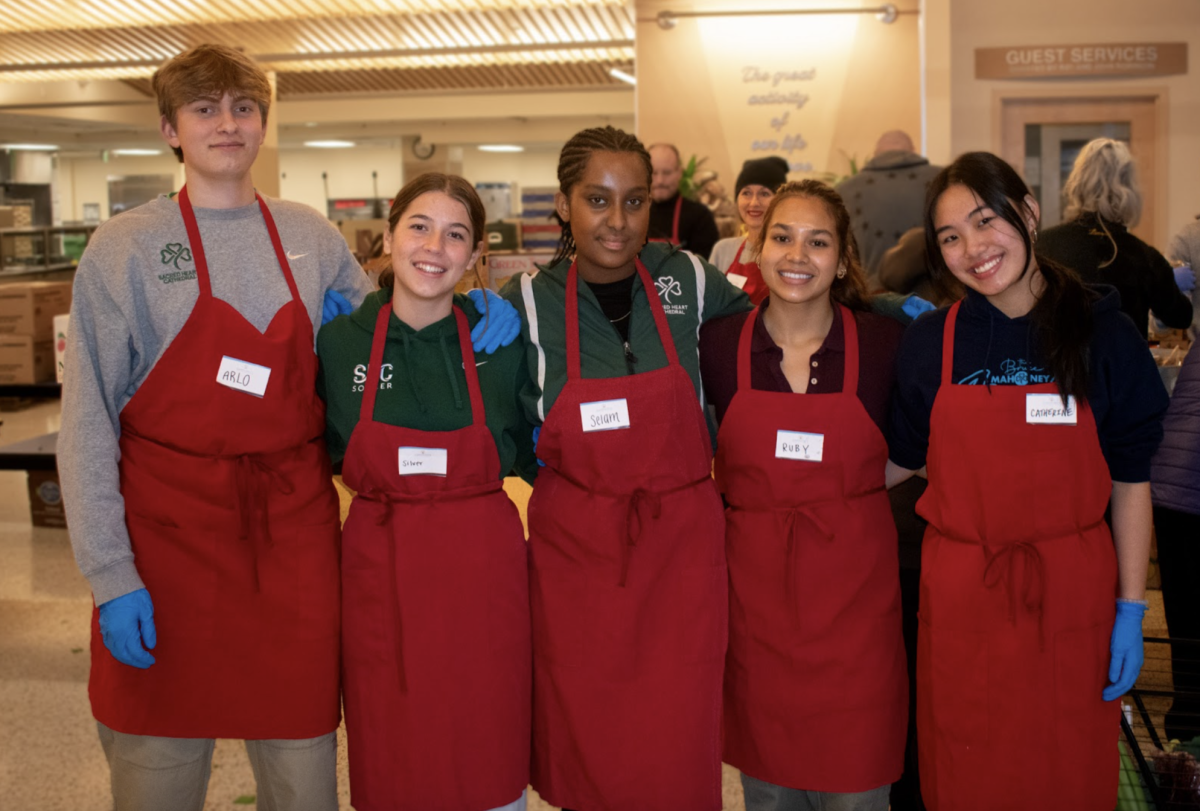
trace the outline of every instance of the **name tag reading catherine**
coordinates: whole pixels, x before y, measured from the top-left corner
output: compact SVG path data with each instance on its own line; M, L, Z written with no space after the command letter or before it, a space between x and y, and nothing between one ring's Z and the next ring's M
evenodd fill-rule
M443 476L447 475L448 463L448 450L439 448L399 447L398 452L399 475L430 475Z
M1061 397L1055 393L1041 394L1027 393L1026 398L1026 424L1052 424L1073 425L1077 424L1077 412L1076 399L1069 395L1065 409Z
M738 289L743 289L748 280L748 277L735 273L730 272L726 274L727 280L735 287Z
M220 384L261 398L264 396L271 370L270 368L223 355L216 380Z
M584 403L580 405L583 432L603 431L630 428L631 424L626 398L612 400Z
M822 462L824 436L822 434L777 430L776 458L816 462Z

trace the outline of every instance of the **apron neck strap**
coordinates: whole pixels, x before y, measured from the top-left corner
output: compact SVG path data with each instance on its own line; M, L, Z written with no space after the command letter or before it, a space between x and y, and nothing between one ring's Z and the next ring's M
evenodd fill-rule
M752 339L756 323L762 316L761 306L748 313L740 333L737 354L736 368L737 372L737 391L751 391L751 351Z
M581 366L578 310L579 282L576 264L573 260L568 272L566 302L566 326L568 373L568 380L576 380L581 378ZM643 284L658 333L668 360L668 365L674 366L679 364L678 356L658 292L653 280L639 257L635 261L636 271Z
M212 296L211 282L205 254L195 215L185 183L178 196L178 200L196 270L201 297L208 298ZM262 197L255 191L255 197L262 215L276 256L294 301L302 302L273 218Z
M844 347L844 376L842 389L843 393L856 396L859 377L859 358L857 325L852 311L847 307L838 303L834 303L840 313L842 324Z
M943 386L951 385L952 379L955 327L957 315L961 305L961 300L954 303L949 309L945 322L943 336L941 382Z
M380 311L377 317L372 340L372 345L363 397L360 409L360 421L373 421L378 384L378 377L382 364L383 355L392 309L390 300ZM470 401L473 426L486 427L486 419L483 400L474 359L474 351L471 343L468 321L463 311L455 304L453 311Z
M372 422L373 418L384 349L392 310L391 300L381 307L377 317L373 334L371 352L366 374L366 378L359 416L360 422Z
M671 243L675 245L680 245L679 229L683 200L682 194L678 194L676 203L674 208Z
M473 425L486 428L486 418L477 369L474 359L474 350L471 343L469 325L465 314L462 309L454 304L453 311L455 319L465 375L471 404Z
M731 263L731 267L740 264L740 258L747 244L747 240L743 239ZM728 274L728 271L725 272Z

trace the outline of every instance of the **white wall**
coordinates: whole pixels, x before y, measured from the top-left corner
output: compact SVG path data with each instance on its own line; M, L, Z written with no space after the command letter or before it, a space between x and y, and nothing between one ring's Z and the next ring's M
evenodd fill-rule
M56 199L55 216L57 221L71 220L76 221L83 219L82 203L100 203L101 219L108 219L109 212L108 178L135 175L175 175L177 188L183 184L182 166L169 150L165 149L161 156L128 157L112 156L106 162L100 157L58 157L52 183L52 193Z

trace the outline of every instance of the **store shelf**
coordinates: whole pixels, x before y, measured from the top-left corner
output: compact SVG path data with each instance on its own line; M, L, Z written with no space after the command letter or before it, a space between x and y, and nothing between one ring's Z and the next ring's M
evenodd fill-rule
M37 398L56 399L61 397L61 384L56 382L46 382L31 384L0 384L0 398Z
M70 225L14 228L0 228L0 277L27 275L73 269L81 248L78 239L68 239L72 237L82 237L84 246L89 241L97 226L93 225Z
M0 446L0 470L56 471L56 448L58 432L48 434L7 445Z

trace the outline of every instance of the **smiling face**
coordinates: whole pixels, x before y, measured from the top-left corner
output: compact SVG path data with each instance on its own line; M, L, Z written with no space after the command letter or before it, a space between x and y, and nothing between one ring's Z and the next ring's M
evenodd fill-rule
M773 299L783 302L796 304L827 300L840 265L841 248L837 236L837 226L825 203L812 197L792 196L778 202L765 228L764 241L758 264Z
M774 194L773 190L761 185L751 184L742 188L737 197L737 207L740 218L752 234L761 229L763 217Z
M645 243L649 222L649 185L643 158L632 152L597 151L589 158L585 170L567 195L557 192L555 200L559 216L569 225L575 242L577 270L586 281L602 283L616 281L631 275L635 270L635 258Z
M394 228L384 234L384 249L391 257L394 274L394 296L415 302L445 304L448 309L456 285L478 258L483 246L482 240L475 240L466 206L444 192L428 191L415 198L399 217Z
M189 182L231 182L247 180L252 166L265 137L262 111L256 101L242 93L227 92L220 97L203 97L182 105L176 110L174 124L165 115L160 119L160 130L171 147L182 150Z
M956 184L948 187L937 199L933 220L935 235L943 260L953 276L969 288L987 296L996 307L1012 317L1029 311L1036 300L1034 284L1038 275L1036 263L1019 230L989 206L966 185ZM1033 232L1038 221L1038 206L1032 197L1026 196L1025 200L1014 207L1024 220L1027 231Z

